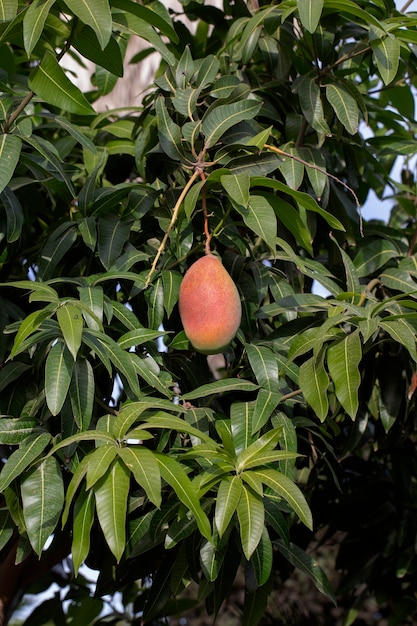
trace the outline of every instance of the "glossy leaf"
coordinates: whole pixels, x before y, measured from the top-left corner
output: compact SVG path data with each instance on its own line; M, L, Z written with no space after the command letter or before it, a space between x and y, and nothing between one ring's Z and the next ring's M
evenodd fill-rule
M82 337L83 321L80 307L70 303L68 303L61 306L57 309L57 319L67 347L71 353L75 361L77 357L78 351L81 345Z
M281 394L265 389L261 388L257 395L255 407L252 419L252 434L254 434L260 430L267 422L276 408L281 398Z
M249 361L256 378L259 385L270 391L277 393L279 392L278 373L278 363L273 352L270 348L253 344L248 344L246 347Z
M22 207L17 197L7 185L0 194L0 202L2 203L6 213L7 221L7 241L10 243L17 241L20 237L24 220L24 216Z
M60 467L55 458L49 457L43 460L41 464L30 472L21 482L21 492L24 518L29 539L32 546L37 555L40 556L46 542L54 531L59 521L64 501L64 486Z
M86 487L89 491L106 473L117 453L117 449L115 445L111 444L100 445L87 456L88 460L86 478Z
M226 531L234 514L235 514L242 490L242 481L240 477L236 475L231 478L222 480L219 485L216 498L215 517L215 524L220 537L222 537Z
M265 485L266 485L283 498L295 512L303 523L309 528L312 528L312 515L308 505L301 491L296 484L283 474L273 469L258 469L256 473Z
M251 558L251 562L253 565L257 582L259 586L264 585L268 580L271 574L273 562L273 550L271 541L266 527L264 526L261 539Z
M200 533L207 539L211 541L211 530L210 523L206 515L202 509L193 486L181 464L166 455L156 454L156 458L159 464L162 478L173 488L178 498L195 516Z
M2 166L0 170L0 192L2 192L12 177L19 159L22 143L21 139L15 135L11 134L0 134L0 159Z
M109 269L120 255L125 244L129 236L131 225L129 222L121 221L119 217L115 215L106 215L99 218L98 227L98 251L100 259L106 269Z
M94 491L90 490L89 493L82 489L74 504L73 523L72 546L72 559L75 575L77 575L80 567L87 557L90 549L90 536L91 530L94 520L95 503L94 496Z
M301 109L308 123L319 133L329 136L331 133L330 129L324 117L323 105L321 99L321 95L320 88L317 83L315 76L304 75L299 82L297 86L297 90L299 97Z
M55 1L56 0L36 0L30 4L23 18L23 34L25 50L29 58L41 35L50 10Z
M335 386L336 396L352 419L355 419L359 407L358 391L361 380L359 366L362 356L361 342L359 332L355 331L349 335L342 341L336 341L329 345L327 352L327 361L329 372Z
M277 230L276 219L274 210L266 198L261 196L251 195L247 209L238 209L241 214L246 225L250 229L264 240L271 250L275 251Z
M185 400L191 400L208 396L208 395L231 391L247 391L249 392L258 389L258 385L256 385L252 382L240 379L226 379L224 380L216 381L212 383L205 384L191 392L187 393L181 397Z
M242 547L246 559L250 560L261 539L264 527L264 506L261 497L250 490L246 485L242 485L242 489L237 509Z
M3 492L12 482L16 478L22 474L39 456L47 446L51 439L51 435L44 432L36 435L30 435L22 442L21 446L10 455L0 474L0 491Z
M149 500L159 508L162 500L161 495L161 480L159 466L152 452L144 447L140 445L135 447L123 447L118 450L119 456L133 474L138 485L143 488Z
M335 596L334 591L326 575L318 562L314 558L299 547L296 544L292 543L287 547L281 540L274 542L278 549L289 562L309 576L313 581L317 588L334 602L335 602Z
M332 83L326 86L326 96L338 118L348 132L353 135L357 132L359 120L359 110L357 102L346 88L341 84Z
M260 103L255 100L248 100L224 105L220 105L209 111L202 121L202 132L205 137L205 145L206 149L216 144L217 142L224 133L238 123L244 120L252 119L260 110Z
M112 19L109 4L107 0L72 0L68 2L68 6L73 13L85 24L87 24L92 27L96 34L102 48L104 48L110 39L112 28Z
M324 0L297 0L297 4L300 18L302 24L310 33L314 33L318 25L321 15L324 3Z
M319 358L311 357L300 366L299 375L299 384L305 399L312 408L321 421L325 420L327 416L329 408L329 402L327 394L329 383L329 378L324 366L324 355L322 354Z
M57 415L62 407L68 392L71 380L72 373L74 366L74 361L70 353L65 344L58 342L51 349L46 359L45 372L45 389L46 401L49 409L53 415Z
M395 78L398 72L400 52L400 42L392 35L386 35L379 39L371 41L371 45L373 53L373 57L376 63L378 70L385 85L390 84Z
M96 486L94 491L95 493L96 507L98 519L108 546L117 561L120 561L124 551L126 542L126 529L125 529L127 510L127 503L129 490L130 474L126 467L119 459L115 459L109 468L106 474Z
M69 389L69 395L74 418L80 430L86 430L89 428L93 412L95 384L93 370L92 366L88 360L80 360L75 362Z
M94 114L94 110L80 90L69 80L64 71L59 65L55 57L51 52L46 51L41 63L32 73L29 78L29 86L36 94L46 102L66 111L81 115L90 115Z

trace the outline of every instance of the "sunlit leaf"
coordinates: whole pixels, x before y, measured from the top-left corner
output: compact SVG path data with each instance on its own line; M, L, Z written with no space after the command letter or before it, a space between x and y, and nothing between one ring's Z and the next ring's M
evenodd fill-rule
M24 16L23 23L23 28L24 46L26 52L29 58L33 49L41 36L48 13L55 1L56 0L34 0L29 6Z
M67 0L67 4L71 11L85 24L89 25L94 31L101 45L102 49L106 46L110 38L112 30L112 19L108 0Z

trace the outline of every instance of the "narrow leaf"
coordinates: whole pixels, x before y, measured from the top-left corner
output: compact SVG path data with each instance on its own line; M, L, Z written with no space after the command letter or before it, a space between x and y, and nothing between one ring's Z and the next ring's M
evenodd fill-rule
M242 481L240 477L235 475L234 477L222 480L219 485L216 498L215 517L216 526L220 537L222 537L227 529L232 518L237 508L238 503L240 499L242 488Z
M67 303L57 309L57 319L67 347L75 361L77 357L78 351L81 345L83 325L83 321L80 307L73 304Z
M7 241L10 243L17 241L20 237L24 220L24 215L22 207L17 197L7 185L0 194L0 199L5 209L7 221Z
M12 134L0 134L0 160L1 164L0 173L0 191L1 193L11 179L13 175L16 166L19 160L21 150L22 142L20 138Z
M107 543L116 560L120 561L124 551L126 542L126 528L127 502L128 498L130 481L130 473L124 464L117 458L110 467L107 473L101 480L95 489L96 508L98 519Z
M96 113L80 90L69 80L64 71L59 65L54 54L48 51L46 51L41 63L33 71L29 77L29 87L33 91L42 99L49 104L51 104L71 113L82 115L91 115Z
M58 342L51 349L46 359L45 372L45 389L46 401L49 409L53 415L57 415L61 409L63 405L68 392L74 365L74 361L70 353L65 344Z
M23 31L24 45L28 58L31 54L42 33L46 19L55 0L34 0L29 6L23 18Z
M40 455L51 440L51 435L48 433L41 433L37 435L30 435L23 441L21 446L10 455L0 474L0 492L2 492L10 485L13 480L22 474L27 467Z
M31 471L29 475L21 482L21 489L23 512L27 531L30 542L36 554L40 556L46 542L57 526L64 502L64 488L60 466L54 457L47 457L38 467Z
M91 489L87 494L83 489L75 502L74 507L72 545L72 560L75 574L76 576L80 567L88 555L90 550L90 536L92 525L94 521L94 493Z
M138 485L142 487L150 501L159 508L161 504L161 480L159 466L157 461L153 453L145 447L139 445L135 447L125 447L119 448L118 454L125 464L133 474Z
M297 0L298 9L300 18L302 24L310 33L314 33L318 25L321 15L324 3L324 0Z
M255 100L247 100L225 105L220 105L208 111L204 117L202 123L202 132L206 139L205 144L206 149L214 145L226 131L241 121L251 119L257 115L262 105Z
M329 385L329 378L324 367L324 355L322 354L320 358L312 357L306 361L300 366L299 375L299 384L306 401L312 407L316 414L322 422L326 419L329 408L329 403L327 394L327 390Z
M327 348L327 361L329 372L335 386L336 395L338 399L351 418L355 420L359 405L359 399L358 392L361 380L359 369L359 365L362 355L361 342L358 330L348 335L344 340L334 342Z
M247 560L250 560L261 539L264 527L265 512L262 498L244 485L242 485L242 489L237 509L238 520L239 520L240 535L243 551Z

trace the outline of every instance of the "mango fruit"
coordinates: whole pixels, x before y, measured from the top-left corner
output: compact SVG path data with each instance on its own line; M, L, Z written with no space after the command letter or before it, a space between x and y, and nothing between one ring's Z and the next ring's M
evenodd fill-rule
M235 284L219 258L212 254L208 254L192 264L185 274L180 286L179 297L179 312L185 333L195 350L204 354L214 354L223 352L233 339L240 325L242 313L240 296Z

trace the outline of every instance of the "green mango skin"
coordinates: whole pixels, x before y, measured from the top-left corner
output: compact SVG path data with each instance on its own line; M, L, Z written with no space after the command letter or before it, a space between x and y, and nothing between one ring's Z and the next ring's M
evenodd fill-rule
M218 257L208 254L195 262L187 271L180 286L179 299L179 311L185 333L195 350L204 354L214 354L223 352L228 346L236 334L241 322L242 310L240 296L235 284Z

